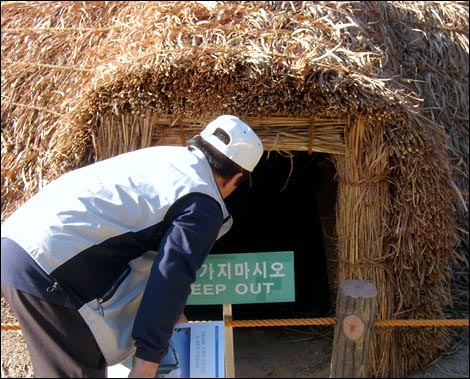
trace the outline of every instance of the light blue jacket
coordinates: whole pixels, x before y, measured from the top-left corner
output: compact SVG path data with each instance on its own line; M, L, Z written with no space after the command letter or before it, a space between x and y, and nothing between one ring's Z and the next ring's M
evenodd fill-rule
M137 355L146 360L157 361L165 354L174 323L183 309L196 273L216 240L230 229L232 221L216 184L210 165L199 150L182 147L152 147L123 154L70 172L52 182L30 199L2 224L2 237L10 238L23 248L46 273L56 280L58 284L77 300L79 311L92 331L108 365L119 363L137 351Z

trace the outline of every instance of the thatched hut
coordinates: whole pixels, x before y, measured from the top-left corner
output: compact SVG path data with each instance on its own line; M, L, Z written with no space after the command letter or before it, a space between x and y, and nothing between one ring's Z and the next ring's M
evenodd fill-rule
M281 1L173 2L72 2L6 1L2 3L2 220L47 182L72 169L127 151L156 144L183 144L209 120L222 113L236 114L253 126L263 140L266 152L251 189L238 208L239 225L247 224L241 248L254 251L292 249L292 240L301 240L319 225L321 235L312 240L304 239L304 253L295 255L296 261L315 269L305 256L322 254L327 266L329 291L334 294L339 281L362 278L375 284L379 291L377 319L443 319L457 294L452 292L453 268L464 267L458 281L468 280L468 2L285 2ZM370 376L399 377L431 362L451 343L452 329L440 327L426 328L377 328L373 337ZM289 212L258 219L263 196L276 204L288 203ZM257 188L268 181L261 196L249 203ZM274 238L281 233L288 236L281 247ZM302 216L304 229L290 228ZM224 249L233 248L238 237L225 242ZM315 291L303 283L297 290ZM468 307L468 294L462 297Z

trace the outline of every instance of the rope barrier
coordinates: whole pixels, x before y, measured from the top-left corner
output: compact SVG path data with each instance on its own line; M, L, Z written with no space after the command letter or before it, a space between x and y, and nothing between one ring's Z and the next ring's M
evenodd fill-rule
M305 318L303 319L281 319L259 320L235 320L225 321L225 325L230 327L244 327L267 326L285 326L308 325L333 325L337 323L337 318ZM407 320L387 320L375 321L373 325L377 327L385 327L389 326L393 327L400 326L427 327L436 326L469 326L469 319L449 319L441 320L443 319L420 320L409 319Z
M285 326L323 325L334 325L338 322L336 318L300 318L296 319L276 319L254 320L226 320L225 325L229 327L254 327ZM422 327L465 326L469 326L469 319L434 319L426 320L404 319L402 320L381 320L375 321L373 325L377 327L397 327L401 326ZM1 330L20 330L19 324L9 323L1 323Z
M299 318L297 319L276 319L254 320L225 320L225 325L231 327L246 327L269 326L290 326L313 325L333 325L337 323L336 318Z
M2 323L1 326L1 330L20 330L19 324L6 323Z
M423 326L427 327L432 326L469 326L469 319L441 319L419 320L410 319L408 320L389 320L375 321L374 326L384 327L387 326L412 326L414 327Z

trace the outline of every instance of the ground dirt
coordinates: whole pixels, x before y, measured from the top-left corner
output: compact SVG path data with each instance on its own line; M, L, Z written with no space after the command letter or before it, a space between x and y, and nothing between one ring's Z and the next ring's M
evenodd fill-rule
M332 326L302 326L298 327L258 327L234 328L235 373L237 378L328 378L332 346L332 339L334 330ZM461 328L459 342L453 345L452 351L447 352L437 361L423 370L408 375L409 378L469 378L469 357L468 328ZM1 378L33 378L33 373L28 352L20 331L6 330L2 326L1 339ZM1 317L2 325L10 323L17 323L8 306L2 297L2 313Z

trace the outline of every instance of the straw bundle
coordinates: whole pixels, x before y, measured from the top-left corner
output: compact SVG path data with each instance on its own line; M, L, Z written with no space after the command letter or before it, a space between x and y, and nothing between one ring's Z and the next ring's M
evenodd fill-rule
M170 118L155 117L148 111L137 119L133 115L109 116L100 119L100 130L95 139L96 151L96 157L100 160L124 152L154 145L185 145L191 137L200 132L211 119L202 117L198 119ZM255 129L262 140L265 150L313 151L340 154L344 154L344 130L347 120L328 118L307 118L272 116L268 118L245 117L244 120Z
M392 197L389 189L390 171L389 164L390 152L385 140L385 131L383 125L373 120L358 116L351 123L346 135L346 149L348 153L343 156L335 156L337 172L340 183L338 190L337 210L338 258L338 276L340 280L357 279L369 281L379 288L377 301L379 305L377 318L382 319L394 319L394 277L389 271L390 267L387 246L384 241L388 233L388 221L392 206ZM371 350L371 371L380 377L393 375L394 366L390 367L388 360L394 344L391 329L374 333Z
M336 217L338 280L367 279L379 288L378 318L440 318L451 303L450 284L455 266L463 273L457 278L468 285L468 71L468 2L131 2L2 2L2 220L47 182L71 169L126 151L157 144L182 145L208 121L220 113L233 113L245 119L260 135L267 150L320 152L332 155L337 170L338 190ZM451 330L443 329L386 330L375 334L370 376L399 377L432 361L450 342ZM468 296L453 291L454 298L468 307Z

